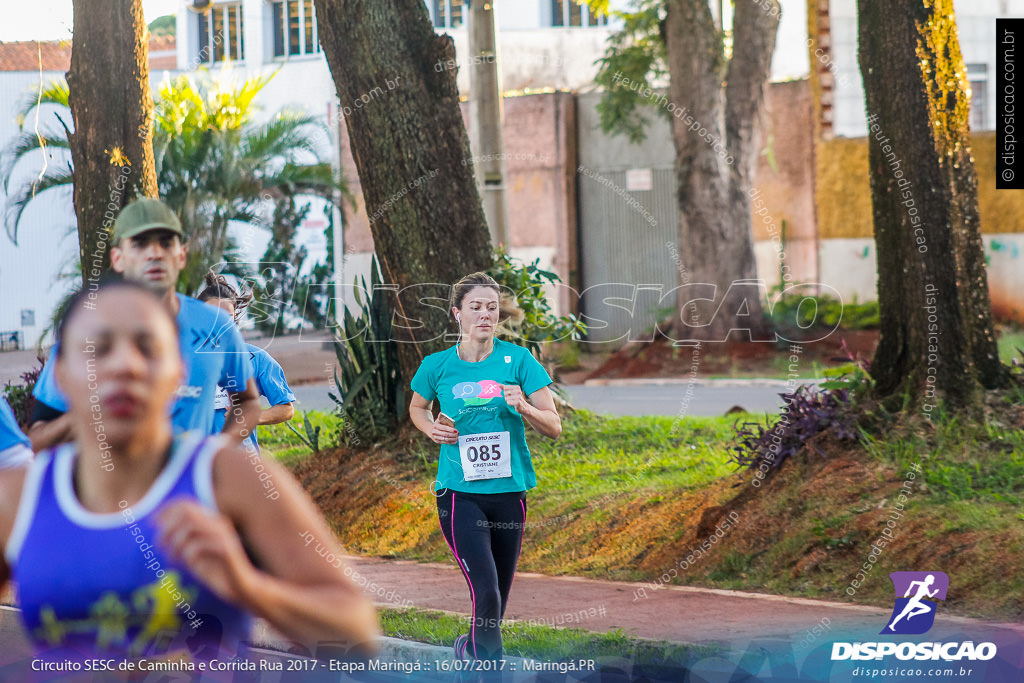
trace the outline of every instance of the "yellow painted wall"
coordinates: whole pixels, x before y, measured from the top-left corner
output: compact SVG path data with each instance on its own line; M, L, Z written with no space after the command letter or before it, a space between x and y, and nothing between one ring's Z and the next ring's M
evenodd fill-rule
M818 140L816 148L816 197L819 239L873 237L871 197L868 176L868 138L835 138L831 140ZM972 134L972 148L978 180L978 190L982 232L991 234L1024 232L1024 191L995 190L995 132Z
M1024 190L997 190L995 185L996 179L996 132L972 134L972 148L978 179L978 191L982 233L1024 233Z
M834 138L826 141L819 138L816 147L816 205L819 239L873 237L871 196L868 175L868 151L867 138Z

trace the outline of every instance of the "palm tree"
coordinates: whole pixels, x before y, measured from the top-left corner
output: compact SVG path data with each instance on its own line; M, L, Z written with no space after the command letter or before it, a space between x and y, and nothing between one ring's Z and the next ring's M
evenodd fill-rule
M20 133L0 156L0 174L3 178L4 193L8 198L5 226L10 239L17 244L17 228L26 207L38 195L56 188L71 188L73 181L69 142L69 128L61 113L70 120L69 95L68 85L64 79L53 81L38 91L26 97L17 112ZM23 159L33 157L38 150L43 156L43 164L41 172L31 180L16 186L12 196L10 185L14 168ZM57 106L61 112L53 114L62 127L62 131L57 131L40 120L43 107L49 105ZM27 130L26 125L31 120L34 124Z
M232 247L227 234L229 221L241 221L256 227L271 227L274 205L294 202L296 195L318 195L331 202L340 202L344 188L329 163L322 161L315 140L324 127L314 117L284 109L262 124L254 123L255 98L274 76L249 78L238 86L215 82L203 73L199 77L181 76L162 85L154 106L154 151L160 196L177 212L190 243L188 262L177 287L183 292L192 292L210 267L219 262ZM41 150L52 157L53 149L67 149L67 125L57 116L64 129L63 135L49 129L25 130L25 122L43 103L67 107L67 85L63 80L51 83L40 94L24 104L18 114L23 133L4 151L0 168L5 178L5 191L15 165ZM16 188L8 209L6 227L13 240L25 208L39 193L72 183L71 166L69 162L49 165L39 177Z
M270 225L274 204L289 202L298 194L313 194L335 202L342 190L329 163L322 162L313 137L320 125L312 116L282 109L265 124L253 124L254 99L273 76L251 78L233 89L182 76L162 86L156 105L154 144L159 189L162 197L177 211L190 242L189 259L182 277L181 288L190 292L213 263L218 263L229 246L227 232L229 220Z

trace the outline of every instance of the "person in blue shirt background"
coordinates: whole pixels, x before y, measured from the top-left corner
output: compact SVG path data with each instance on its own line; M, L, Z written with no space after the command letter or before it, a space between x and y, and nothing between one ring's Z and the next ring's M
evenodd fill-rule
M131 280L104 282L73 297L56 333L61 343L52 361L73 417L74 441L41 452L27 465L0 469L0 594L14 581L24 635L34 651L32 659L3 669L2 680L93 680L92 675L34 675L32 671L82 671L82 662L99 659L202 662L235 661L251 651L253 617L260 617L288 640L318 651L324 642L332 654L351 648L354 656L372 652L378 629L374 606L358 586L322 513L294 477L274 460L261 463L265 474L274 480L281 495L268 499L262 477L248 461L246 449L222 436L193 431L175 435L169 408L185 374L174 316L149 289ZM103 415L103 431L93 421L96 404ZM63 663L63 668L38 669L39 662ZM200 674L201 680L227 680Z
M295 396L288 384L282 366L262 348L246 343L253 370L258 392L269 401L269 407L260 411L258 425L267 425L287 422L293 417ZM199 300L225 311L236 323L244 309L252 300L252 292L239 293L224 277L211 272L206 275L204 290L197 295ZM219 386L215 403L215 429L224 424L230 403L227 392ZM260 452L255 427L247 440L255 450Z
M5 399L0 397L0 469L17 466L26 463L32 459L32 453L29 440L19 427L13 412Z
M118 216L113 227L112 268L126 279L139 283L156 294L176 317L185 376L172 407L172 423L177 434L192 430L213 434L213 403L218 385L224 386L236 402L235 419L223 429L238 441L244 440L256 425L259 411L258 396L247 351L237 328L227 316L192 298L177 293L175 289L179 274L186 262L187 247L179 220L172 210L159 199L140 198L127 205ZM29 422L28 434L35 452L72 439L72 428L66 399L54 376L52 360L59 350L55 344L34 389L36 404Z
M536 478L525 436L525 422L544 436L555 439L561 434L561 422L548 386L553 380L526 348L495 338L499 323L521 311L508 302L503 306L498 283L485 273L474 273L461 279L452 289L451 312L460 332L458 344L424 358L411 382L413 393L409 413L414 425L441 446L435 496L441 530L470 588L472 616L469 632L455 639L455 657L501 660L502 646L500 627L517 565L526 521L526 491L536 486ZM436 399L440 407L439 420L433 418L432 405Z

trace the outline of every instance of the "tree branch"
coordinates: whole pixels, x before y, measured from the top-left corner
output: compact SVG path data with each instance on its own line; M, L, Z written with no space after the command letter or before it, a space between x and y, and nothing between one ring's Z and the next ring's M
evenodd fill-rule
M721 88L724 64L722 35L716 26L707 0L668 0L665 32L667 59L669 64L671 97L677 107L685 108L686 112L699 126L707 131L707 139L722 138L722 114L723 94ZM673 122L678 167L689 170L697 154L697 145L705 145L707 141L690 131L684 132L679 128L691 126L690 122L678 118Z
M778 0L736 0L733 27L733 53L727 72L725 116L726 138L729 150L736 160L734 167L746 185L752 182L759 144L761 117L764 108L765 88L770 76L770 68L781 11ZM764 10L766 4L771 6Z

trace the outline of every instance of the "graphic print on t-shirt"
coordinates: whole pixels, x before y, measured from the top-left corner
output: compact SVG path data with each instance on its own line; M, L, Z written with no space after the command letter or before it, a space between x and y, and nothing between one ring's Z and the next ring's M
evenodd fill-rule
M500 398L502 394L501 384L492 380L482 380L478 382L464 382L458 383L453 386L452 391L454 398L463 400L464 405L483 405L495 398Z
M458 356L458 347L454 346L426 357L410 382L410 388L428 401L436 401L441 411L452 418L462 444L443 444L440 448L437 479L437 491L444 488L471 493L497 493L525 491L536 486L536 478L525 437L524 419L506 402L503 386L519 386L526 397L551 384L550 376L527 349L496 338L492 353L479 362L465 362ZM510 471L492 473L495 463L510 462ZM498 476L477 477L481 469ZM502 438L506 432L509 438L506 444Z
M492 479L512 477L511 464L512 452L509 430L491 431L480 421L490 419L484 416L488 413L495 414L502 404L502 383L489 379L484 380L459 382L453 385L452 394L454 398L462 401L462 407L456 412L457 426L467 432L459 434L458 443L460 464L465 482ZM499 400L488 406L494 399Z

